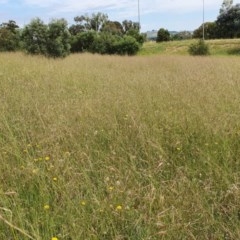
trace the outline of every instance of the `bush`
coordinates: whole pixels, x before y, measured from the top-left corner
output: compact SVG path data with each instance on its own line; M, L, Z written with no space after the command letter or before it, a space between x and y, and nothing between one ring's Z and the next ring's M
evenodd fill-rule
M23 46L27 53L34 54L38 54L47 55L47 41L48 27L43 21L38 18L35 18L37 19L33 19L28 25L27 24L24 28L21 35L23 43Z
M139 44L135 38L130 36L124 36L121 40L115 43L114 49L116 54L123 55L135 55L139 50Z
M52 20L48 25L48 30L47 55L51 57L65 57L70 54L70 34L67 27L67 21L63 19L59 19L55 20Z
M128 36L130 36L136 39L136 40L139 44L143 45L143 44L146 40L146 36L143 34L139 33L139 30L134 29L130 29L126 34Z
M86 32L82 32L77 34L78 35L72 36L71 45L71 52L81 52L90 51L92 48L92 46L96 37L96 32L94 31L90 31Z
M166 29L161 28L161 30L160 28L157 34L157 37L156 42L170 41L170 34L168 30Z
M90 50L94 53L107 54L129 55L135 55L138 51L140 47L139 43L137 41L134 37L128 36L120 37L120 36L104 33L100 33L95 39L92 45L92 49Z
M52 20L47 26L43 21L38 18L32 20L29 24L24 27L21 37L23 42L23 47L27 53L34 54L39 54L54 58L59 57L66 57L70 52L70 34L67 27L67 23L64 19L60 19Z
M116 42L117 42L122 38L115 35L110 34L112 33L101 33L96 36L92 45L92 47L91 52L95 53L104 54L115 54L114 46Z
M11 20L10 21L6 23L2 23L0 26L0 51L16 51L19 47L19 32L17 29L19 28L15 21Z
M188 50L189 54L194 56L199 55L207 55L211 54L209 52L209 48L208 46L203 39L200 39L198 42L191 44Z

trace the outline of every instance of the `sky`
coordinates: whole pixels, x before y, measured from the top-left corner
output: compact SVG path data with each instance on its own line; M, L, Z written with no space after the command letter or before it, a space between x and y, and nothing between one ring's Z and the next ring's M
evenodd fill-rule
M199 27L203 21L203 5L204 7L204 15L205 22L216 20L223 0L149 0L88 0L84 1L78 0L0 0L0 23L10 20L15 20L18 25L22 27L30 22L34 18L38 17L47 23L53 19L60 18L65 18L71 26L74 22L73 17L100 12L108 15L109 20L122 22L124 20L138 21L138 2L139 4L140 14L141 32L144 32L164 28L170 31L182 31L187 30L192 31ZM238 1L234 1L234 5L240 2Z

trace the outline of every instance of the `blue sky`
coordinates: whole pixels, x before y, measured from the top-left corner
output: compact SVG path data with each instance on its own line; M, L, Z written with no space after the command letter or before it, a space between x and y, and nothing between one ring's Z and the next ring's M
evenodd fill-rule
M85 1L77 0L0 0L0 23L5 22L11 19L16 21L18 25L22 26L29 23L32 18L39 17L47 23L54 18L65 18L71 25L73 22L73 18L80 15L100 12L108 14L110 20L123 22L125 19L134 21L138 21L138 0L89 0ZM141 17L141 31L144 32L148 30L157 30L162 27L172 31L193 30L200 26L203 19L202 15L203 11L203 0L139 0ZM217 17L223 0L204 0L205 11L205 21L214 21ZM234 1L234 4L239 3L239 1Z

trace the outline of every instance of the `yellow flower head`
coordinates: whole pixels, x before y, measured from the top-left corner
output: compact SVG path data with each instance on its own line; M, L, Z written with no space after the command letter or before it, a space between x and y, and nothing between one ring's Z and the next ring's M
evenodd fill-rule
M116 208L117 211L121 211L122 210L122 206L120 205L119 204Z
M58 238L56 237L52 237L52 239L50 240L58 240Z
M44 210L49 210L50 208L50 206L48 205L44 205Z
M46 161L50 160L50 158L51 157L47 156L45 158Z
M85 207L86 203L85 201L81 201L80 203L83 207L84 205Z
M57 181L57 177L55 177L54 176L53 181Z

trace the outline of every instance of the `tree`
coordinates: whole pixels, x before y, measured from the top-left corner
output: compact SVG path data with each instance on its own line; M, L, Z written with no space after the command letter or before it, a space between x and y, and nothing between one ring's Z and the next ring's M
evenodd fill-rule
M69 27L69 31L71 35L77 35L77 34L85 31L85 29L83 25L79 24L74 24L76 25L72 25Z
M137 53L140 47L139 43L136 40L136 39L130 36L124 35L123 37L104 32L98 34L94 40L91 51L94 53L107 54L129 55L133 55Z
M87 15L87 14L75 17L74 20L76 23L76 25L72 25L70 28L71 33L75 33L76 34L82 31L86 31L93 30L97 32L100 31L100 30L104 24L108 21L108 16L109 15L98 12L97 14L93 13L91 16Z
M48 32L48 27L47 25L43 23L43 21L38 18L34 19L29 23L29 24L25 26L22 32L22 38L24 46L24 47L28 53L33 54L40 54L47 55Z
M14 20L8 20L10 21L6 23L2 23L0 26L0 51L14 51L18 49L19 47L19 33L18 29L19 27Z
M122 38L122 39L115 43L114 47L114 51L116 54L123 55L134 55L138 52L140 48L139 44L134 37L126 35Z
M170 39L170 34L168 30L163 28L160 28L157 34L157 37L156 42L158 42L169 41Z
M122 23L123 29L125 34L126 34L131 30L135 30L139 32L140 30L140 26L138 22L134 22L130 20L124 20Z
M218 17L216 22L217 30L217 36L221 38L233 38L240 37L240 4L236 4L236 5L221 13Z
M146 39L146 35L140 33L140 26L138 22L134 22L130 20L125 20L122 22L123 30L123 31L125 35L133 37L139 44L143 44Z
M67 21L63 19L55 19L57 20L52 20L48 25L48 30L47 49L47 55L53 57L63 57L67 56L70 52L71 45L70 44L70 38L71 36L68 30L67 24L68 25Z
M70 38L71 36L68 30L66 20L62 19L53 20L47 25L43 23L43 21L38 18L32 20L29 24L25 26L22 32L22 38L24 47L27 53L34 54L41 54L46 56L55 57L63 57L67 56L70 52Z
M220 14L221 14L228 11L229 10L230 10L233 5L233 0L223 0L223 2L220 10Z
M121 35L119 36L123 35L124 32L123 27L120 22L116 21L108 21L104 23L101 29L102 32L106 32L116 35Z
M145 41L146 40L146 36L144 34L140 34L139 31L140 30L134 29L130 29L126 34L126 36L130 36L134 38L135 38L135 39L138 43L142 45Z
M94 31L89 31L85 32L81 32L74 36L72 36L71 43L71 52L80 52L91 51L92 49L93 43L96 37L97 37L97 33Z
M215 39L217 36L217 29L216 22L208 22L204 23L204 31L205 39ZM194 30L193 34L193 38L203 38L203 23L200 27L195 30Z

